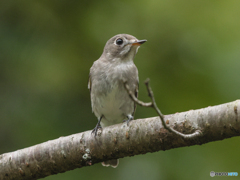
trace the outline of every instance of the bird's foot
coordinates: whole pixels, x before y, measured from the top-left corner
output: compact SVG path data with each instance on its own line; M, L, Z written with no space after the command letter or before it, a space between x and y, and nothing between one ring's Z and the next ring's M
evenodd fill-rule
M97 124L95 128L93 129L91 133L93 134L94 133L95 138L97 135L98 129L101 129L102 131L102 128L100 124Z
M129 119L123 121L126 122L127 122L127 126L129 126L129 123L132 119L133 121L133 116L131 115L127 115L127 118Z

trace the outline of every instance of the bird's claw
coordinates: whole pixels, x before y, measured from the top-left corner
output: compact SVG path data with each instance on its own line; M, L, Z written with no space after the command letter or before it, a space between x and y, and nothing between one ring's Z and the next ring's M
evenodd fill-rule
M133 116L131 115L127 115L127 117L128 119L123 122L127 122L127 126L129 126L129 122L133 120Z
M91 133L93 134L94 133L95 138L97 135L98 129L102 129L101 125L98 125L98 123L94 129L93 129Z

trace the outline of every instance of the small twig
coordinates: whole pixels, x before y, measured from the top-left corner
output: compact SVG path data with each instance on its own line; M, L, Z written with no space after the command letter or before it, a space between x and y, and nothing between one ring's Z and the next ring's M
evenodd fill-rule
M146 88L147 86L148 93L152 101L153 102L145 103L137 99L133 93L130 89L127 83L127 81L123 81L124 85L125 88L134 102L142 106L147 107L153 107L156 111L159 116L162 123L165 129L169 130L168 131L178 135L184 138L193 138L198 136L201 135L201 131L200 130L196 130L194 133L190 134L184 134L180 132L179 132L172 128L166 125L166 123L164 119L164 115L161 112L157 106L152 89L151 88L149 85L149 80L148 78L145 82Z
M134 94L130 89L127 83L127 81L123 81L125 89L126 89L133 101L142 106L147 107L153 107L153 103L152 102L146 103L143 102L137 99L137 98Z

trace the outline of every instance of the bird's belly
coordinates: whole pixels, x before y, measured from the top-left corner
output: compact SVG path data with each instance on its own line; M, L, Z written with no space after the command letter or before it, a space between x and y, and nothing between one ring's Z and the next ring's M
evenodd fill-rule
M101 121L101 125L104 127L109 126L115 124L121 123L124 119L127 119L126 116L132 114L134 110L134 104L125 90L126 89L121 90L117 88L116 88L112 90L112 91L105 95L98 97L98 104L96 107L97 113L100 116L104 115Z

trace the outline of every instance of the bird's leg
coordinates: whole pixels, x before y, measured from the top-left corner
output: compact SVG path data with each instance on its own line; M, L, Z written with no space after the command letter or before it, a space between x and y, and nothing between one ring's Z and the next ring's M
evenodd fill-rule
M130 121L133 120L133 116L131 115L127 115L127 118L129 119L125 120L127 122L127 126L128 126Z
M103 119L103 114L99 119L98 117L98 122L96 126L92 131L92 133L94 133L96 137L98 129L102 129L101 125L100 124L102 117Z

